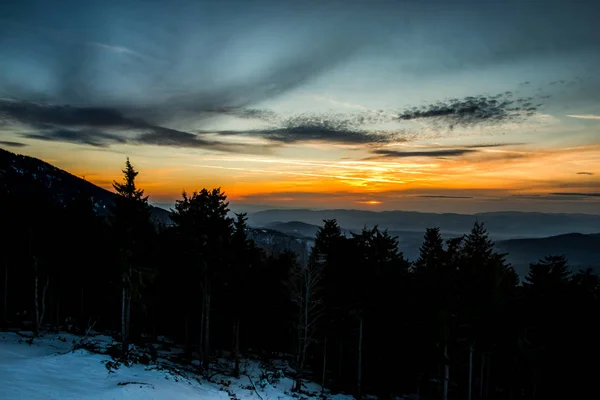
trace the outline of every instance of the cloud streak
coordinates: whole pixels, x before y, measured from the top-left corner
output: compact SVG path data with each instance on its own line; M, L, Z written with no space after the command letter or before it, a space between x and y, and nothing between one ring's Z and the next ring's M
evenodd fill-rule
M422 157L456 157L475 152L477 151L473 149L447 149L437 150L415 151L402 151L383 149L376 149L371 152L379 157L377 158L399 158Z
M10 147L19 147L17 148L26 147L27 145L27 144L19 142L9 141L2 141L4 140L0 141L0 145L2 145Z
M535 113L539 107L533 103L533 97L513 99L513 92L506 92L493 96L471 96L460 99L455 98L441 101L418 108L416 107L404 110L398 116L399 120L406 121L416 120L431 121L437 126L443 125L450 129L457 127L466 127L476 125L494 125L506 122L521 121Z
M210 134L214 133L224 136L241 136L260 137L270 141L288 144L307 142L321 142L338 144L357 145L380 144L406 141L409 134L405 131L369 131L362 128L367 122L360 116L320 115L301 115L281 121L280 127L263 129L247 130L198 131L202 134ZM271 113L256 112L261 117L266 115L272 120L276 118ZM248 115L255 115L254 110Z
M106 108L43 105L34 103L17 101L0 101L0 120L24 125L36 130L22 135L28 138L49 141L57 141L88 145L96 147L105 147L115 144L133 143L175 147L185 147L206 149L227 152L245 152L251 154L261 154L268 153L270 146L243 145L202 138L196 134L151 124L142 119L126 117L119 110Z
M559 196L564 196L583 197L600 197L600 193L595 193L575 192L554 192L549 194Z
M587 119L596 120L600 120L600 115L593 115L589 114L587 115L567 115L567 117L581 119Z
M420 195L415 197L427 198L444 199L471 199L474 197L468 196L457 196L439 195Z

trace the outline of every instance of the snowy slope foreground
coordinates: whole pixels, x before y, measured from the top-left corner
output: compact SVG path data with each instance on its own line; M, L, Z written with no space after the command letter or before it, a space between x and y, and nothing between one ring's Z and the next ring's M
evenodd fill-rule
M264 372L256 361L249 361L244 364L247 374L237 379L227 376L220 377L217 373L213 382L202 381L194 374L172 368L164 369L168 362L160 358L158 363L148 365L136 364L129 367L122 365L116 369L110 369L105 365L112 360L108 355L93 353L83 349L70 351L78 337L67 334L48 334L31 342L24 333L0 332L0 400L25 399L87 399L91 400L150 399L257 400L290 400L296 398L291 394L292 380L284 377L270 382L260 377ZM95 336L89 339L99 347L108 347L112 342L112 338L105 336ZM317 398L320 391L319 385L309 384L306 390ZM351 400L351 396L329 396L333 400Z

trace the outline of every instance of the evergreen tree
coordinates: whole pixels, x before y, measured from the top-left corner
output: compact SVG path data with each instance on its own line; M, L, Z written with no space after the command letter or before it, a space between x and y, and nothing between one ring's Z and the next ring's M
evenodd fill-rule
M219 273L223 274L223 267L228 261L228 248L232 234L232 219L227 216L229 211L226 195L218 188L210 190L204 189L198 192L194 192L189 198L186 192L182 192L182 200L178 200L171 214L171 218L176 226L177 235L180 240L189 263L196 266L196 273L202 298L201 304L200 333L199 349L202 356L202 367L205 373L209 367L210 345L210 330L211 302L213 291L213 285Z
M524 285L536 291L540 294L543 294L554 291L564 289L568 283L571 276L568 266L568 262L565 256L547 256L535 263L530 265L530 269Z
M120 267L121 295L121 324L122 350L125 355L129 350L131 311L132 298L139 298L141 289L145 280L150 274L146 264L146 257L153 231L147 196L144 196L144 190L138 188L135 181L138 173L127 158L123 176L123 182L113 182L113 186L117 194L113 209L112 229L118 251L118 263Z
M248 300L253 294L247 282L252 270L260 261L260 254L257 249L254 242L248 238L247 231L247 218L245 213L236 214L236 218L233 224L233 232L231 242L230 252L231 258L228 271L222 279L226 288L224 301L229 305L227 311L233 320L232 339L232 352L234 360L234 375L239 377L240 371L240 339L241 333L242 317L251 311L247 306Z

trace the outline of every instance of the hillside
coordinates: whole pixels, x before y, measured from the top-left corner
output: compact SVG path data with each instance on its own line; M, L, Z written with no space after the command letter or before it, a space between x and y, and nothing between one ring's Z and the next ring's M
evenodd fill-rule
M150 360L150 348L155 349L156 356L155 360L129 365L121 364L109 355L109 349L118 343L111 337L93 332L85 339L63 331L32 339L32 332L0 332L0 399L87 399L91 400L110 399L116 400L157 399L253 400L268 399L292 400L296 399L291 392L293 381L289 376L293 372L285 360L273 360L268 364L255 359L243 359L244 374L237 378L229 376L230 362L227 358L216 359L212 366L214 379L207 379L196 374L197 367L182 362L184 349L167 338L161 337L155 342L135 350L136 356ZM352 396L322 394L320 385L306 381L304 399L352 400ZM75 342L85 341L86 349L72 350Z
M516 239L496 242L497 248L502 252L508 253L507 259L515 268L519 274L523 276L527 274L529 264L549 255L564 255L568 258L571 269L575 272L581 269L592 267L596 272L600 272L600 234L592 234L588 235L577 233L569 233L571 234L560 235L542 238Z
M27 192L31 184L38 183L48 195L58 203L63 204L68 200L82 194L91 198L94 204L96 213L100 215L107 215L114 200L115 194L41 160L31 157L15 154L0 148L0 186L5 190L19 192ZM169 213L165 210L157 207L151 206L152 216L156 223L170 224Z

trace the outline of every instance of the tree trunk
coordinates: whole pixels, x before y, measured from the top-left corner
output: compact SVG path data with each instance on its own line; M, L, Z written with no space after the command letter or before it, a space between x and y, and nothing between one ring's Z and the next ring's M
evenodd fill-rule
M5 258L5 263L4 261L5 266L4 287L3 309L3 320L5 324L8 324L8 313L7 309L8 289L8 262Z
M49 277L46 277L46 282L42 290L41 311L39 318L39 321L37 325L41 328L45 314L46 308L46 298L47 290L49 286Z
M358 345L357 380L357 399L360 400L362 397L362 355L363 333L363 317L362 314L359 318L359 338Z
M533 374L532 385L532 400L536 400L537 396L537 373L535 370Z
M448 400L449 377L449 369L450 369L448 357L448 347L447 342L444 346L444 369L443 388L443 392L442 399L444 400Z
M184 320L185 322L185 346L186 354L188 353L192 353L190 352L189 333L189 318L187 317L186 316Z
M37 265L37 261L38 260L34 259L34 277L35 281L34 288L35 294L34 292L34 297L35 305L34 303L35 316L34 314L35 319L34 324L35 322L35 336L39 336L39 300L38 285L39 281Z
M84 287L83 283L81 287L80 300L80 317L83 321L85 315L84 312Z
M327 336L325 336L324 342L323 357L322 374L322 378L321 387L322 387L321 391L323 394L325 387L326 378L327 358Z
M240 318L236 317L235 323L234 342L234 373L236 377L238 377L240 373L240 362L239 358L240 340Z
M484 389L484 380L485 360L485 353L482 353L481 358L480 377L480 391L479 395L480 399L483 399Z
M201 371L203 366L204 354L204 339L205 323L206 317L205 319L206 309L206 299L203 291L202 300L201 312L200 327L200 336L198 344L199 366L199 371Z
M126 313L126 335L128 342L129 344L130 342L130 337L131 339L130 330L131 310L131 292L129 289L127 292Z
M126 326L126 303L127 291L125 285L125 280L123 277L122 298L121 321L122 348L122 353L127 354L129 350L128 346L128 342Z
M203 368L205 373L208 373L209 369L209 356L210 348L209 344L210 334L210 303L211 299L210 288L208 281L207 280L205 287L206 287L205 302L205 316L204 337Z
M470 346L469 351L469 360L468 381L468 395L467 400L471 400L472 398L472 382L473 362L473 346Z
M338 372L338 380L341 381L343 374L343 341L340 341L339 347Z
M490 378L491 368L491 351L487 356L486 371L485 390L484 395L486 399L488 398L489 394Z
M57 297L56 304L56 323L57 331L60 327L60 302L58 298Z

